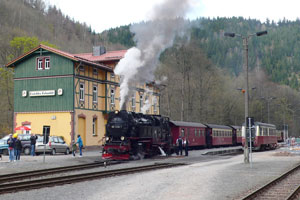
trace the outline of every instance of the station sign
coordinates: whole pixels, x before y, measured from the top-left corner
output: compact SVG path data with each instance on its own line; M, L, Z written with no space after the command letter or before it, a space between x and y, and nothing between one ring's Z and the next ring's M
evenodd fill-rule
M30 91L29 94L30 97L45 96L55 96L55 90L45 90L43 91Z

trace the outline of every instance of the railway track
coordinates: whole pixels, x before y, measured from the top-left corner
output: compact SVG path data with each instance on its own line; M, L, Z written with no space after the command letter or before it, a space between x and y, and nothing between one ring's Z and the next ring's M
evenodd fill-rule
M100 167L104 167L107 165L112 165L121 163L119 162L111 162L107 163L103 162L98 162L94 163L85 164L69 166L62 167L45 169L39 170L29 171L17 173L1 175L0 178L0 184L2 184L6 182L10 182L18 180L26 179L31 178L36 178L42 176L50 175L67 172L79 170L83 170L93 168Z
M300 199L300 165L299 165L295 167L274 180L268 183L262 187L256 190L242 199L243 200L254 200L252 199L259 200L277 199L284 200L293 200Z
M145 166L129 168L119 169L106 171L87 173L82 173L80 174L63 176L50 178L45 178L36 180L22 181L11 183L4 183L0 184L0 194L16 192L26 190L42 188L52 186L67 184L95 179L117 176L135 173L147 171L152 170L167 168L185 165L181 163L161 163L159 164L149 165Z

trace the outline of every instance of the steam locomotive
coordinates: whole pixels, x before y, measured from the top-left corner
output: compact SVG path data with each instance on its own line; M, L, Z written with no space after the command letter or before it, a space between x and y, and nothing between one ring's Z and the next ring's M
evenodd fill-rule
M172 139L169 124L169 118L158 115L146 115L141 113L127 112L126 110L122 110L109 113L108 120L106 126L105 145L103 149L102 157L103 159L124 160L136 159L153 156L161 153L170 154L171 147L172 143Z

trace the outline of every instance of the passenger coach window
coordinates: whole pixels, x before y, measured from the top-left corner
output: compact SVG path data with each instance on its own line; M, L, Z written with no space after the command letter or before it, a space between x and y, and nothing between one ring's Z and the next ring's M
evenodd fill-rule
M185 130L183 129L181 129L181 135L183 138L185 134Z

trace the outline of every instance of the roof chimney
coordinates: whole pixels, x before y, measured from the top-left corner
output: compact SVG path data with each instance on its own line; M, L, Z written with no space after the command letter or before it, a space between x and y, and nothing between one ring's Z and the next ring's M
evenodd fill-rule
M93 49L93 56L99 56L106 53L106 48L103 46L94 46Z

